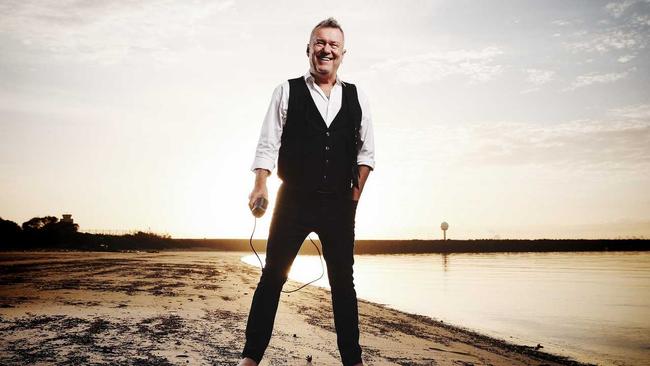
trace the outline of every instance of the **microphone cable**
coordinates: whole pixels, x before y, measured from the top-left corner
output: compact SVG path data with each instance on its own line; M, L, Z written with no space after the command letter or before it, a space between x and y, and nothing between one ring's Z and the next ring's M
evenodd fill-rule
M310 235L307 236L316 249L319 255L319 259L321 264L321 273L319 277L295 289L291 290L281 290L282 293L292 293L298 291L307 286L319 280L323 277L324 273L324 269L322 257L321 252L315 242L311 239ZM264 265L262 263L261 259L258 254L253 245L252 240L255 232L256 226L257 217L254 217L254 224L252 232L249 240L249 244L251 248L256 256L260 264L261 271L265 270L264 269ZM322 246L322 241L321 244Z

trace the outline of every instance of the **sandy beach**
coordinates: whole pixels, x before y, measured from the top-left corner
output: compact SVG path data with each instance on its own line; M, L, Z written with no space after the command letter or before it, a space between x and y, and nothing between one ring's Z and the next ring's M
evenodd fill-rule
M121 365L236 365L244 342L244 332L249 308L260 270L242 263L240 257L249 253L217 252L102 253L98 252L2 252L0 256L0 365L40 364L75 365L104 364ZM370 365L582 365L564 358L537 351L533 347L516 345L491 338L429 318L397 311L375 303L359 300L360 328L364 363ZM314 365L340 365L332 316L330 294L326 289L309 286L296 293L282 295L272 339L261 365L304 365L306 356L311 354ZM295 288L301 284L290 280L284 288Z

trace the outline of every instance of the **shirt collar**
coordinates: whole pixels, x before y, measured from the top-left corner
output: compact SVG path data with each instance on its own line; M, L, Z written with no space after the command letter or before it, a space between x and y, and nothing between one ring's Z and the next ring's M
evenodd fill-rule
M307 71L303 76L305 80L305 81L313 83L314 82L314 78L311 74L310 71ZM336 85L345 86L345 82L341 80L337 73L335 84Z

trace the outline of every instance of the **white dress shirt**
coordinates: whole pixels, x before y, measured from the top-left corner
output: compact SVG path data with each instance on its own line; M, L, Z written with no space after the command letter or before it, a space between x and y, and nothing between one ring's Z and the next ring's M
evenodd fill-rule
M263 168L272 172L275 166L280 147L283 128L286 123L290 88L288 80L275 88L262 127L258 142L255 157L251 169ZM342 103L342 86L344 82L337 77L329 98L315 82L313 77L308 71L304 77L312 98L328 128L339 111ZM373 171L375 166L374 153L374 138L369 105L366 95L357 87L358 98L362 113L360 129L360 137L362 141L362 145L357 157L358 165L368 165Z

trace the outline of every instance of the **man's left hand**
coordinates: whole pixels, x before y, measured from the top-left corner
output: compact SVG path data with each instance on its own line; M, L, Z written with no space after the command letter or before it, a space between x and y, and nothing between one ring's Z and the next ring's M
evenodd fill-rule
M360 198L363 188L371 170L370 166L364 165L359 165L359 188L355 187L352 187L352 199L356 201L358 201Z
M352 200L357 201L359 200L361 195L361 191L359 188L353 187L352 190Z

